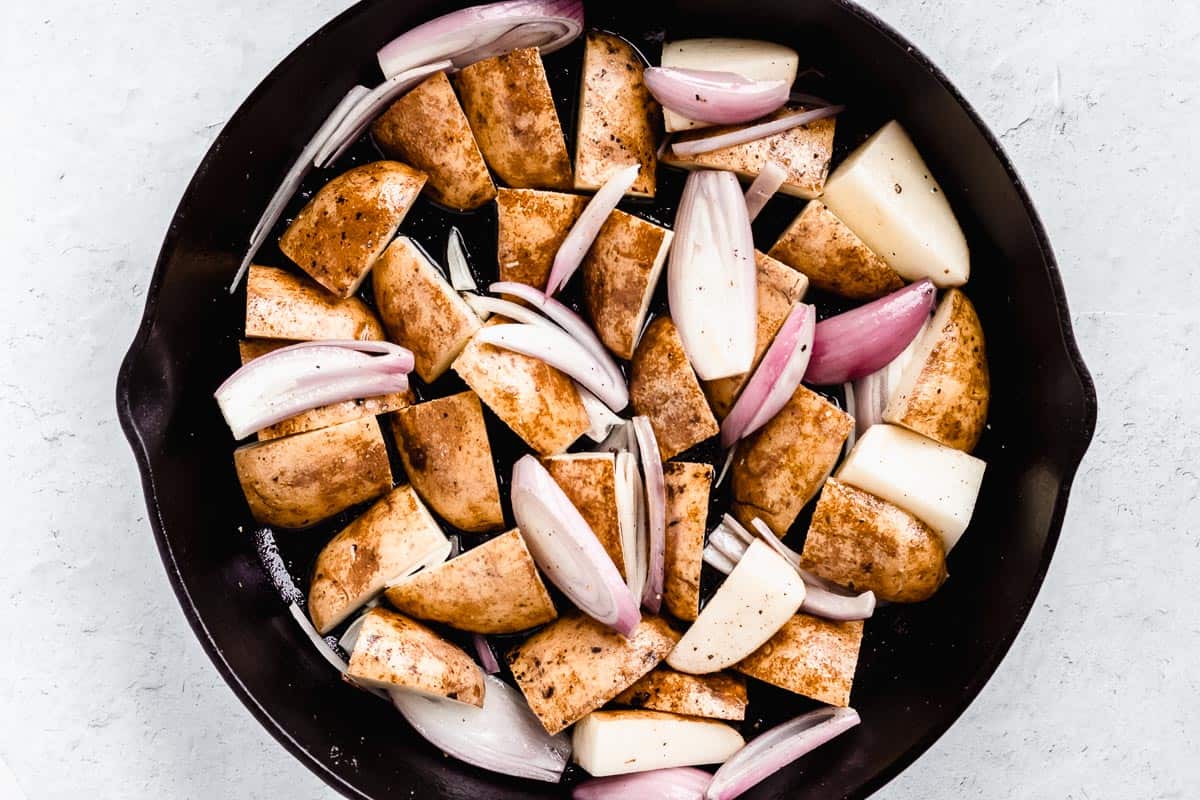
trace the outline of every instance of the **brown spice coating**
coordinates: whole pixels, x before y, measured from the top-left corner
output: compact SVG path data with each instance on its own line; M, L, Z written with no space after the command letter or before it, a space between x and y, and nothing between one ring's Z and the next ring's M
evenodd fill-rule
M384 340L385 336L383 327L373 312L358 298L338 299L312 281L282 269L260 266L250 266L247 280L245 332L246 337L295 341L330 339L355 340Z
M714 473L712 465L686 462L671 462L663 465L666 490L666 537L664 587L663 601L670 613L681 620L694 621L699 614L700 582L710 489Z
M630 374L630 398L635 414L648 416L658 442L661 457L665 461L719 432L719 428L685 352L676 326L669 317L659 317L651 322L633 356Z
M732 720L743 720L748 700L745 681L741 676L727 673L715 673L707 675L693 675L676 671L660 665L615 698L613 702L636 708L667 712L690 716Z
M735 667L739 672L783 689L838 707L848 707L864 626L863 621L835 622L801 613L791 618L769 641Z
M590 199L586 196L538 190L500 188L497 195L497 217L498 221L497 254L500 280L524 283L544 290L557 251Z
M612 453L604 453L585 458L566 456L553 456L542 459L543 464L552 477L583 517L615 565L622 578L626 578L616 491L615 459Z

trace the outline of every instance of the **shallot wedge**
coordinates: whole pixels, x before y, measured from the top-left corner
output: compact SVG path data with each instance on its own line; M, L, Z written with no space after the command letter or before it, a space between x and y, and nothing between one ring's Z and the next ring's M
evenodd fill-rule
M557 251L547 281L546 296L553 295L566 284L578 268L608 217L638 176L640 165L635 163L615 171L594 195L570 230Z
M734 72L666 67L650 67L643 72L646 88L663 107L692 120L718 125L736 124L750 121L774 112L788 101L789 89L788 82L783 80L752 80Z
M494 651L489 641L485 635L481 634L475 634L473 638L473 643L476 653L478 661L485 674L490 675L496 674L500 671L500 667Z
M634 416L632 423L645 483L645 493L648 525L647 566L646 580L641 597L643 606L652 613L658 613L661 607L665 575L666 524L666 485L659 447L648 418L644 416Z
M712 779L712 774L694 767L674 767L642 772L591 779L576 786L572 793L572 800L630 800L634 798L653 798L657 800L703 800L705 792Z
M768 161L745 192L745 199L749 218L752 223L769 201L780 189L787 179L787 172L777 161Z
M802 111L786 115L773 120L711 136L673 143L672 150L676 156L689 156L698 155L776 135L807 124L839 114L846 106L837 105Z

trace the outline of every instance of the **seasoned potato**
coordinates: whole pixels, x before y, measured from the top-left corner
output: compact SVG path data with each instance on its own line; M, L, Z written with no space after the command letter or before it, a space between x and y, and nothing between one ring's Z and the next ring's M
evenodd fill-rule
M482 670L467 653L441 638L427 627L398 613L376 607L367 613L357 638L346 675L356 683L367 687L387 689L401 688L481 707L486 693Z
M415 489L436 512L456 528L473 532L498 530L504 526L504 521L490 444L479 399L473 392L469 391L407 407L392 417L392 428L405 469Z
M425 382L432 382L442 375L481 325L479 317L453 288L442 274L415 242L404 235L392 241L379 259L373 274L374 296L391 339L414 353L416 371Z
M815 509L801 556L801 566L820 576L857 592L872 590L879 599L891 602L917 602L931 597L947 577L943 544L937 532L912 515L889 502L831 478L826 482Z
M669 317L658 317L650 323L633 356L630 374L630 399L635 413L649 418L664 461L718 433L719 428L685 352L676 326Z
M497 199L497 217L498 221L497 254L500 280L524 283L544 290L557 251L590 199L585 196L540 190L499 188Z
M572 174L564 136L538 48L522 48L504 55L479 61L462 69L455 78L463 107L479 146L488 164L507 185L515 187L568 189L572 187Z
M795 50L773 42L743 38L707 37L680 40L664 43L660 62L662 67L731 72L751 80L762 81L779 80L790 86L794 83L797 74L799 58ZM664 108L664 114L667 132L707 127L711 124L688 119L673 111Z
M832 155L835 126L835 119L827 118L774 135L696 155L677 156L669 146L662 156L663 163L688 169L702 168L733 171L744 179L754 179L769 161L777 162L788 173L780 192L790 195L810 199L820 196L824 188ZM679 134L676 143L715 135L760 122L772 120L802 110L797 107L786 107L760 120L743 125L707 129Z
M477 341L472 340L453 364L453 369L494 413L535 450L542 455L552 455L563 451L589 429L590 421L574 383L562 373L540 360ZM502 324L503 318L494 315L488 324Z
M392 487L392 476L386 449L378 423L373 416L284 438L244 445L234 451L234 461L239 480L253 516L258 522L285 528L304 528L354 505L382 494Z
M338 297L347 298L355 293L380 254L394 235L425 183L425 175L400 162L379 161L356 167L332 180L318 191L289 226L279 241L280 250L319 283Z
M710 489L714 471L709 464L671 462L663 465L667 500L664 590L663 601L671 614L685 621L694 620L699 612L700 580Z
M706 675L691 675L660 666L649 673L615 698L614 703L640 708L692 716L734 720L744 720L747 703L747 692L744 679L737 675L722 673Z
M631 710L627 711L598 711L585 716L574 729L572 738L574 759L590 774L596 777L704 764L721 764L745 745L742 736L730 726L715 721L652 711Z
M656 666L672 648L678 636L664 621L656 617L644 617L631 636L627 639L607 626L581 614L574 613L562 617L510 651L507 657L513 676L535 714L549 733L557 733L611 700Z
M990 395L990 377L986 358L982 326L972 303L960 290L952 289L945 294L890 399L882 417L885 422L901 425L947 446L969 452L977 445L985 427Z
M519 632L556 619L557 613L519 531L513 529L431 569L424 570L389 588L385 597L399 610L414 617L444 623L461 630L485 634L505 634Z
M631 358L674 234L669 230L619 210L614 210L607 219L581 265L584 301L598 336L613 353L624 359Z
M586 521L614 563L622 578L626 577L621 521L619 516L614 453L574 453L543 458L542 463Z
M703 382L703 389L717 417L724 418L731 410L738 396L795 304L803 299L809 284L808 279L802 274L766 254L756 251L757 283L757 329L755 355L752 368L749 373Z
M454 209L467 210L478 208L496 196L496 188L454 90L444 72L438 72L397 100L372 124L371 131L375 141L385 155L412 165L429 176L424 190L436 201Z
M330 541L318 555L308 598L308 608L313 624L321 634L325 635L365 603L381 593L385 586L422 567L445 559L451 548L449 541L410 486L399 486L383 497Z
M848 706L863 633L863 621L836 622L801 613L791 618L766 644L736 666L737 670L750 677L830 705L844 707Z
M576 138L575 171L575 189L598 190L614 172L633 163L640 164L640 171L628 193L637 196L654 197L659 107L643 82L644 64L639 54L629 43L615 35L592 30L586 36Z
M854 424L854 419L815 392L800 385L785 406L762 428L740 443L730 471L733 494L732 514L747 527L758 516L779 536L783 536L806 504L817 492L837 461L844 443Z
M769 254L807 276L815 288L858 300L875 299L903 287L904 281L885 261L874 253L820 200L811 200L771 248Z
M358 298L338 299L311 281L282 269L252 265L248 273L247 286L245 332L247 337L296 341L329 339L352 340L385 340L384 330L375 314Z

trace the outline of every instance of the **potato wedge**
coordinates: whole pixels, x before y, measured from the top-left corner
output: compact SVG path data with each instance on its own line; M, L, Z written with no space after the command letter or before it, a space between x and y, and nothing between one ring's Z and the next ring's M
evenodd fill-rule
M544 290L557 251L590 199L585 196L540 190L499 188L497 199L497 218L498 222L497 253L500 280L521 282Z
M374 313L357 297L338 299L310 280L282 269L260 266L251 266L248 273L246 303L245 333L247 337L299 341L328 339L355 340L382 340L386 338L383 327Z
M417 492L439 515L456 528L471 532L497 531L505 525L492 453L479 398L471 390L411 406L392 416L392 430L407 474Z
M552 621L558 615L519 531L513 529L466 551L455 558L418 573L387 589L386 598L400 611L416 618L440 622L461 630L484 634L506 634L519 632Z
M717 434L719 428L685 352L678 330L670 317L657 317L647 328L632 358L630 374L630 400L636 414L648 416L664 461Z
M636 50L621 37L601 31L591 31L586 34L576 134L575 189L596 191L619 169L633 163L640 164L640 172L627 194L653 198L656 188L656 152L658 135L659 106L643 83L644 62Z
M425 382L432 382L443 374L481 325L479 317L452 287L443 275L416 243L407 236L399 236L391 243L380 257L373 273L372 281L375 299L391 340L411 350L414 354L416 371Z
M573 733L573 757L581 767L594 777L623 774L675 767L722 763L745 745L743 737L733 728L721 722L654 711L629 710L625 711L595 711L580 720Z
M479 61L462 69L456 76L456 83L467 118L486 161L504 183L512 187L566 189L573 186L571 168L564 136L538 48L516 49L505 55Z
M983 330L973 304L960 290L952 289L945 294L882 414L884 421L905 427L947 446L969 452L977 445L985 427L990 397L990 379L985 350Z
M711 465L698 463L671 462L663 464L667 498L665 565L663 601L670 613L682 620L694 621L699 612L700 581L710 490L714 472Z
M747 527L756 516L760 518L780 537L784 536L802 509L816 494L836 463L845 441L854 425L853 418L815 392L801 385L780 412L762 428L740 443L731 470L733 497L731 513Z
M896 505L830 477L826 482L815 509L801 556L801 567L856 592L872 590L879 599L890 602L917 602L931 597L947 577L944 547L940 536L929 526Z
M795 50L772 42L739 38L726 38L717 37L679 40L663 44L661 63L663 67L731 72L752 80L780 80L791 86L796 80L799 58ZM664 109L666 130L671 132L696 128L710 127L710 124L687 119L678 113Z
M573 382L561 372L537 359L472 340L453 364L453 369L494 413L539 454L550 455L562 452L590 428L589 418ZM494 315L488 324L501 324L505 320Z
M734 669L750 677L833 706L846 707L849 703L863 632L863 621L836 622L801 613L791 618L767 643L737 665Z
M398 161L379 161L356 167L335 178L319 190L291 223L278 242L280 250L315 280L339 298L348 298L355 293L381 253L392 238L424 185L426 178L424 174Z
M810 199L820 196L824 189L833 150L835 119L827 118L771 136L695 155L677 156L669 146L661 158L663 163L687 169L715 169L736 172L741 178L753 180L769 161L774 161L785 169L787 176L780 190L784 194ZM683 133L676 138L675 143L716 135L749 125L721 127ZM786 107L756 122L773 120L802 109L798 107Z
M378 423L373 416L279 439L243 445L234 451L235 468L252 515L259 522L284 528L304 528L357 504L379 496L392 487L393 480L386 449Z
M749 373L703 382L703 389L717 417L723 419L731 410L738 396L790 312L794 304L802 300L808 288L809 280L801 273L770 256L756 250L758 312L755 355L752 368Z
M428 175L424 190L437 202L457 210L477 209L496 196L496 188L458 99L445 73L437 72L394 102L370 127L375 143L386 156L409 164Z
M858 300L876 299L903 287L904 281L886 262L872 251L821 200L811 200L770 249L770 255L807 276L815 288Z
M581 614L574 613L560 618L510 651L507 657L514 679L547 732L555 734L611 700L656 666L673 647L679 636L659 617L644 617L628 640L607 626Z
M679 672L660 665L615 698L614 703L645 709L699 717L734 720L744 720L748 701L745 681L738 675L723 673L698 676Z
M361 516L335 536L318 554L308 597L308 611L314 625L323 636L364 604L382 592L387 585L419 569L445 560L451 549L451 544L412 488L406 485L397 487L376 502Z
M443 697L479 707L483 706L485 687L482 670L467 653L443 639L427 627L398 613L376 607L366 614L352 653L346 675L356 683L371 688L391 689L402 688L437 697Z
M375 416L399 410L411 404L414 396L410 389L402 392L379 396L353 399L314 408L263 429L257 433L258 440L265 441L334 425L368 416ZM243 365L254 359L292 343L287 341L256 339L239 341L239 355Z
M622 578L626 576L622 529L618 503L614 453L609 452L599 453L571 453L543 458L542 462L551 476L579 511L611 558Z
M584 302L598 336L613 353L624 359L631 358L645 319L674 234L670 230L619 210L614 210L609 216L583 260L581 267Z

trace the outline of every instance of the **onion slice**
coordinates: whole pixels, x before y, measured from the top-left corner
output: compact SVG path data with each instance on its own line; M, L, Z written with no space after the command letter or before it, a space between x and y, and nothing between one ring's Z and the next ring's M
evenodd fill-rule
M748 122L774 112L787 102L790 88L787 82L782 80L752 80L734 72L665 67L651 67L644 70L644 81L647 89L663 107L692 120L719 125Z
M348 654L352 654L356 645L359 633L365 620L366 616L365 610L378 605L378 598L376 598L366 605L364 612L354 619L347 627L338 641L339 647Z
M846 108L842 104L797 112L768 121L711 136L673 143L672 150L676 156L687 156L698 155L768 137L826 118L835 116Z
M853 448L859 431L860 419L860 411L856 402L855 382L844 382L843 387L845 402L845 409L854 418L855 424L849 432L844 448L844 454L848 455ZM867 376L862 381L872 377ZM878 413L882 414L882 408Z
M575 385L589 419L590 428L584 434L594 442L600 443L605 441L615 427L625 424L626 420L616 414L596 396L581 385Z
M484 704L481 708L451 700L427 696L413 691L398 689L388 692L392 702L412 727L435 747L462 761L492 772L547 782L559 782L572 750L566 734L548 735L520 692L493 675L485 675Z
M473 637L473 643L475 648L479 663L485 674L492 675L500 672L500 666L498 662L494 651L487 637L482 634L475 634Z
M545 294L551 296L564 286L575 273L608 217L636 179L641 167L636 163L614 171L591 199L580 216L573 225L557 251L548 277Z
M383 75L390 77L418 65L438 60L449 60L457 70L486 58L504 54L518 48L537 46L543 55L560 49L578 37L583 30L584 12L582 0L509 0L465 8L430 20L400 35L376 52Z
M850 708L823 707L775 727L752 740L722 765L713 776L705 794L705 800L732 800L794 761L859 724L861 720L857 712Z
M453 288L460 292L468 291L475 292L479 290L470 268L464 240L460 231L456 226L452 226L447 240L446 256L450 282Z
M687 356L702 381L748 373L754 360L757 332L757 282L753 237L744 197L734 173L699 169L688 176L676 216L676 233L671 247L668 270L668 298L671 317L676 324Z
M519 323L537 326L556 331L562 330L547 318L526 306L500 298L469 293L463 293L463 298L481 318L496 314Z
M648 526L647 557L647 576L642 595L642 604L649 612L657 614L661 607L665 576L666 518L666 494L665 479L659 447L647 416L634 416L632 422L644 476Z
M811 358L805 378L806 382L822 385L838 384L868 375L887 365L909 346L928 318L935 300L936 287L926 278L858 308L821 321L816 327Z
M511 500L514 516L535 561L546 575L580 610L626 636L630 635L641 621L637 602L598 539L578 510L538 460L529 454L515 462L512 475Z
M855 380L844 385L847 409L854 417L856 422L855 429L851 433L851 439L864 433L872 425L882 422L884 411L907 366L911 361L922 337L929 324L927 320L906 348L883 368Z
M331 636L327 639L321 636L309 619L307 614L299 604L292 602L288 607L291 615L325 660L342 674L348 670L348 663L341 658L336 649L338 641Z
M750 221L753 222L768 202L779 190L787 178L787 171L777 162L772 160L766 163L745 193L745 200Z
M702 556L704 563L708 564L723 574L727 575L734 570L737 562L730 558L716 547L709 545L704 548Z
M572 800L634 800L641 798L659 800L703 800L705 792L713 777L711 773L692 767L677 767L590 779L576 786L571 794Z

